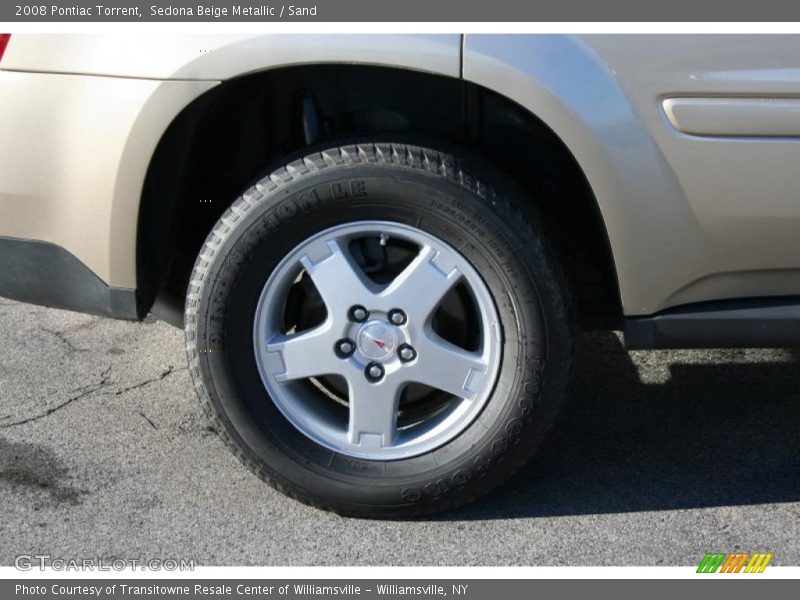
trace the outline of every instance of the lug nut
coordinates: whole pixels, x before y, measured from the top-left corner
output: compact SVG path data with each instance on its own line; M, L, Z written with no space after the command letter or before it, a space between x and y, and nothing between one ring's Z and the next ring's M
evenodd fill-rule
M398 309L392 309L388 314L388 318L391 323L395 325L402 325L406 323L407 318L405 314L402 310Z
M349 317L352 321L357 322L362 322L366 320L369 316L369 312L362 306L356 305L351 308L349 312Z
M377 382L383 377L385 372L383 366L378 363L374 362L367 365L365 369L365 375L368 380L372 382Z
M416 353L415 349L411 346L407 344L402 344L398 350L398 355L401 361L406 362L413 361L416 357Z
M352 340L348 339L342 339L336 343L335 350L337 355L341 358L345 358L351 356L355 350L355 344Z

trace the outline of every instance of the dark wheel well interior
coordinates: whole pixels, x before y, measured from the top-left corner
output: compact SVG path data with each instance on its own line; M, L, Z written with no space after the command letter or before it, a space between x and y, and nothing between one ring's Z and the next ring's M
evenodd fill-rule
M354 65L315 65L278 69L224 82L191 104L174 120L160 142L148 170L140 212L137 245L138 302L140 315L149 311L157 297L162 303L181 306L195 257L212 226L242 190L258 176L314 145L365 135L459 147L484 158L515 180L538 205L548 230L563 251L578 303L581 326L586 329L621 328L622 313L615 271L605 228L592 192L578 164L557 136L542 122L515 103L487 89L461 80L406 70ZM534 204L518 207L524 212Z

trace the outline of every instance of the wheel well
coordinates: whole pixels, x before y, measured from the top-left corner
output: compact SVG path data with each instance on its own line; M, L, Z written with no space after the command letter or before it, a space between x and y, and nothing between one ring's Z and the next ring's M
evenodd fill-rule
M207 233L240 192L259 176L312 146L355 136L375 136L462 148L491 162L535 198L548 230L562 249L577 299L581 326L586 329L609 329L621 327L622 313L615 270L605 227L590 186L568 149L544 123L515 103L487 89L461 80L401 69L348 65L314 65L279 69L227 81L192 103L173 121L157 147L146 178L140 212L137 245L137 292L140 314L148 312L156 299L180 310L193 264ZM534 209L531 205L518 207L523 211Z

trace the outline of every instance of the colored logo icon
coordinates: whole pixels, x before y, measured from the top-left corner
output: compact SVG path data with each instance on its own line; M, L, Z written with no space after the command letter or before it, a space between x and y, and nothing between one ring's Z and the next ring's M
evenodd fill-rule
M698 573L763 573L773 557L773 553L761 553L738 552L734 553L706 553L704 557L701 561L696 571Z

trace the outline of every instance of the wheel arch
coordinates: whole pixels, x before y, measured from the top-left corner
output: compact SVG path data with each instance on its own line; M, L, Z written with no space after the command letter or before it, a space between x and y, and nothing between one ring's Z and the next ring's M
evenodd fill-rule
M485 86L440 73L427 73L398 67L325 63L276 67L230 79L200 95L180 112L166 129L150 162L139 208L136 263L140 312L146 312L157 299L166 317L180 318L182 297L181 290L197 250L216 220L244 187L265 170L314 145L347 137L382 134L388 138L460 147L486 158L531 192L553 194L552 183L570 179L569 205L553 201L548 211L554 232L573 255L574 276L582 280L581 318L588 328L616 328L621 324L622 314L617 272L602 209L582 166L557 132L528 107ZM227 157L225 182L212 189L195 177L206 173L214 155ZM229 151L232 138L240 141L239 150L249 150L248 159L239 164ZM308 130L308 105L316 117L323 117L316 140ZM283 126L273 121L278 113L283 114Z

